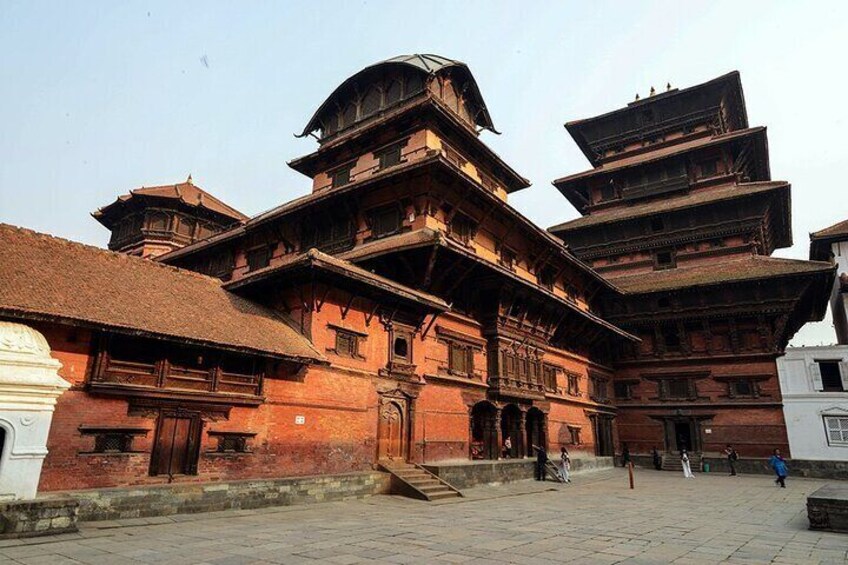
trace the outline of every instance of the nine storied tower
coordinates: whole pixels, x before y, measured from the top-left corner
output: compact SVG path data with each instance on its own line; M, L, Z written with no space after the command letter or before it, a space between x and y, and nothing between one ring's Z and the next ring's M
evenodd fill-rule
M771 180L765 127L749 127L739 74L734 72L685 90L670 89L600 116L568 123L566 127L594 168L556 180L553 184L584 216L549 229L569 244L571 250L626 293L624 299L609 299L604 307L607 318L643 339L639 346L624 346L618 352L614 388L619 414L620 439L634 453L647 453L654 447L668 451L719 452L730 442L745 456L765 456L773 447L787 448L775 362L794 333L807 321L822 319L834 269L825 263L771 258L772 251L792 245L789 183Z

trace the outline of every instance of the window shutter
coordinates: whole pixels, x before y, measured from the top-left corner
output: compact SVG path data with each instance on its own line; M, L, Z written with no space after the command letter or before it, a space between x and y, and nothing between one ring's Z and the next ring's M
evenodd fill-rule
M815 391L822 391L823 389L821 370L820 365L816 362L814 362L809 365L809 372L812 379L812 386Z
M848 361L843 361L839 363L842 386L844 391L848 392Z

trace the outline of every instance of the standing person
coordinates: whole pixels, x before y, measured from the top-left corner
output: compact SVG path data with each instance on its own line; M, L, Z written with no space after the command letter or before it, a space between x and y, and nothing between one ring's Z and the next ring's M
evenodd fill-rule
M738 459L738 454L731 444L728 444L724 452L727 457L729 465L730 471L730 476L737 476L736 467L736 462Z
M510 437L508 435L504 441L502 449L503 458L510 458L511 454L512 446Z
M630 462L630 454L628 445L625 443L622 448L622 465L623 467L627 467Z
M654 467L657 471L662 469L662 461L658 450L654 447L652 450L652 459Z
M785 488L785 479L789 473L784 459L780 453L780 450L776 448L773 453L769 461L769 466L773 469L777 476L775 483L779 485L781 488Z
M686 450L684 449L681 453L681 460L683 469L684 477L687 478L694 478L694 475L691 469L690 459Z
M533 446L537 451L537 455L535 469L535 479L538 481L546 481L546 471L545 467L547 460L547 454L543 446L538 446L540 447Z
M570 458L567 450L565 447L561 447L561 457L560 455L561 463L561 474L562 478L566 483L570 483L570 477L569 473L570 469Z

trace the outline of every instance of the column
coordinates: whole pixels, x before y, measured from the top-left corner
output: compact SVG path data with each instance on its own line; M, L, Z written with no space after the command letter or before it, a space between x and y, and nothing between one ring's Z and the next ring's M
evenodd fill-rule
M527 445L526 420L526 412L522 410L523 411L519 411L520 416L519 419L519 436L520 440L518 446L516 446L518 450L518 458L525 458L531 449L529 445Z

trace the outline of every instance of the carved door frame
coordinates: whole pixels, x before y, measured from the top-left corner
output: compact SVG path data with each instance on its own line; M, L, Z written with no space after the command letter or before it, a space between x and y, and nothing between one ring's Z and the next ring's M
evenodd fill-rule
M413 405L414 397L396 388L395 390L381 394L378 405L377 418L376 461L387 459L382 454L381 444L383 424L383 413L389 406L394 405L399 411L401 420L398 452L398 459L406 463L411 459Z

